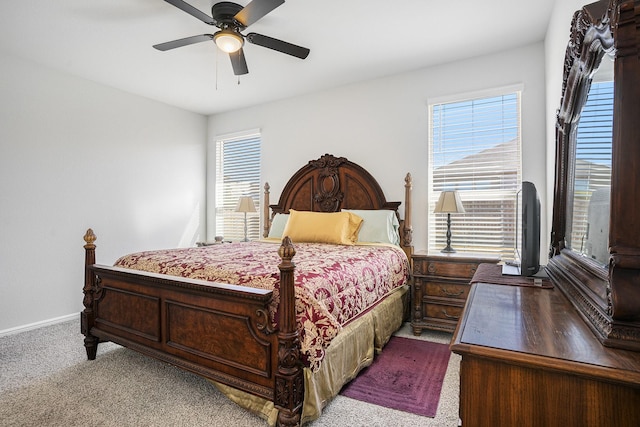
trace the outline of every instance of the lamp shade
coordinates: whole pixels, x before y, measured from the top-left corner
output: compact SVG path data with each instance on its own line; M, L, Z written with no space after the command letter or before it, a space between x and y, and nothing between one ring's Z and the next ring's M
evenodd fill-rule
M255 204L254 203L252 197L248 196L244 196L239 198L235 211L238 212L256 212Z
M434 209L434 213L465 213L465 210L463 206L459 195L457 191L442 191Z

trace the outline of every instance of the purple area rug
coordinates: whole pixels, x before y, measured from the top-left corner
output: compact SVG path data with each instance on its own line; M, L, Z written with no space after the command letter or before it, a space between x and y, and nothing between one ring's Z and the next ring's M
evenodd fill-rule
M358 400L393 409L429 417L435 417L450 354L449 345L393 336L384 348L381 354L377 355L371 365L360 372L358 376L344 387L339 394Z

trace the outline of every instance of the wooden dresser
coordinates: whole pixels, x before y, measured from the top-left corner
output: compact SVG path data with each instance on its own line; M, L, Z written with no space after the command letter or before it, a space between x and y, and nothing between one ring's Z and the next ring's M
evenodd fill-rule
M468 300L451 345L451 350L462 356L460 378L460 416L463 427L484 426L552 426L607 427L640 426L640 352L603 347L561 290L478 283L472 285Z
M412 255L413 270L412 307L411 325L415 335L420 335L423 328L453 332L460 317L469 292L469 283L480 263L496 263L500 261L500 257L483 254L459 253L446 254L438 253L430 254L417 252Z

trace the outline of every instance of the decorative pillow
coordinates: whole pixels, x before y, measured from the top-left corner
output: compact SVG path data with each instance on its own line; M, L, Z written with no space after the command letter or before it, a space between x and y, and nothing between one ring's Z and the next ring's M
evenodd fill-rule
M362 218L355 214L350 212L340 212L328 213L304 211L296 211L291 209L288 221L281 236L289 236L293 242L331 243L334 244L353 245L357 241L359 229L362 223Z
M359 232L358 238L358 242L387 243L397 245L400 243L399 228L399 221L394 211L385 209L379 210L357 210L343 209L342 212L351 212L363 218L363 222Z
M283 232L289 218L289 214L284 214L278 213L274 215L272 220L270 229L268 235L269 238L282 238Z

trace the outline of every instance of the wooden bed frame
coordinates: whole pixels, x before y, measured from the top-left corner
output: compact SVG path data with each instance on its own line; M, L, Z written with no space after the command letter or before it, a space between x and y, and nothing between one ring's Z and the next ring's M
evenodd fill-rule
M85 260L84 309L81 313L81 328L88 359L95 360L98 342L111 341L215 381L272 401L278 410L278 426L299 426L304 393L304 382L295 313L294 262L295 248L286 236L279 247L280 293L278 330L274 330L269 318L269 305L272 298L272 291L131 270L95 264L95 235L90 228L84 236ZM287 213L289 209L330 212L346 209L390 209L396 212L401 202L387 202L378 183L366 170L344 158L326 154L319 159L311 161L295 173L284 188L278 204L271 206L273 213ZM405 181L405 217L401 224L401 245L410 258L412 231L410 219L411 176L407 174ZM266 183L264 218L266 233L270 224L269 205L269 187Z

